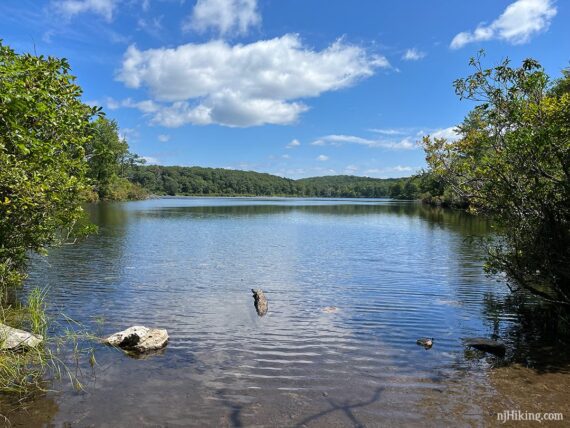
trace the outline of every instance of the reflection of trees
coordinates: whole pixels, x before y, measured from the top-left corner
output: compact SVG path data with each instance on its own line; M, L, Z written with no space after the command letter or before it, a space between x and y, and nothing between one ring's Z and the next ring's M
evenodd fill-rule
M482 216L476 216L468 214L462 210L451 209L426 205L416 204L416 214L429 223L433 227L445 228L457 232L466 237L480 237L489 234L491 223L489 219Z
M493 323L493 334L502 338L507 344L507 354L505 359L506 363L518 363L535 369L540 372L570 372L570 353L567 349L570 345L570 312L567 308L563 308L537 301L534 297L527 294L517 293L501 298L490 294L484 297L483 314ZM506 327L501 328L501 324L507 323Z
M128 227L131 220L124 204L100 203L86 205L86 211L92 223L96 224L99 228L97 233L85 239L74 244L50 249L48 257L36 256L33 260L24 292L35 286L43 287L50 287L47 296L49 310L56 312L61 310L61 305L69 301L75 301L77 305L70 305L74 308L82 307L82 313L98 313L103 302L97 301L101 292L111 292L116 286L120 277L124 270L126 247L125 237L128 233ZM105 301L111 301L115 298L108 294Z
M4 424L9 427L21 427L50 426L53 419L59 410L59 406L52 397L42 393L35 397L29 400L23 401L16 397L10 397L6 396L0 397L0 425Z
M96 204L89 204L85 206L86 211L91 221L95 224L105 228L112 228L113 230L122 229L126 226L129 213L125 208L125 204L119 203L100 202Z
M329 201L308 200L301 202L295 199L288 201L265 201L253 199L245 203L238 199L233 205L230 200L227 205L187 206L159 206L135 212L138 216L165 217L180 217L189 216L194 217L219 216L264 216L274 214L278 215L296 212L306 214L338 216L359 216L390 215L412 217L419 217L431 226L449 229L467 236L484 236L490 231L490 221L486 218L469 215L462 211L429 206L414 202L396 201L383 201L379 202L338 200L334 204Z
M261 216L286 214L296 212L307 214L338 216L369 216L383 214L410 216L416 216L419 204L411 203L399 203L395 204L389 203L376 204L358 203L341 203L333 205L305 205L257 204L253 200L251 204L246 205L194 206L161 207L137 212L139 216L166 217L185 217L228 216L236 217L245 216Z

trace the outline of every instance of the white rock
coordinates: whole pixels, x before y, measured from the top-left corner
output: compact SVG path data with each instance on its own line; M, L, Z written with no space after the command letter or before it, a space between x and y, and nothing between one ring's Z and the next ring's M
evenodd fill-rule
M13 350L34 348L41 343L43 339L42 336L33 334L28 332L10 327L0 323L0 349L5 350Z
M144 326L133 326L123 331L113 334L103 341L107 344L128 350L140 352L144 352L161 349L166 346L169 337L166 329L149 328Z

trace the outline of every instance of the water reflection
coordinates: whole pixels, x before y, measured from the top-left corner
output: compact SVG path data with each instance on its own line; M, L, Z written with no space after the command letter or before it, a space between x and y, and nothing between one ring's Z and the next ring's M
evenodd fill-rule
M517 295L508 295L501 298L490 294L485 296L484 301L483 312L492 325L492 331L494 336L502 338L508 345L506 358L498 363L502 365L519 364L533 369L540 373L551 372L570 373L570 354L568 350L570 346L570 311L564 308L533 300L531 296L522 293ZM510 317L513 322L504 323L505 317Z
M89 207L93 219L100 227L99 234L73 246L54 250L46 261L35 261L28 285L48 285L51 289L49 297L54 318L62 313L105 335L136 324L168 328L171 340L164 354L137 361L104 347L96 347L97 370L88 381L87 394L64 393L54 398L59 406L54 423L73 421L80 425L108 423L128 424L135 420L150 424L244 425L344 424L423 423L425 396L441 393L447 380L456 378L474 365L464 354L461 338L471 336L507 335L517 329L519 312L507 305L493 311L490 302L505 302L506 287L484 276L481 267L481 251L471 238L484 236L490 231L487 221L463 213L430 208L418 204L371 200L232 199L180 198L117 204L100 204ZM266 316L258 317L252 304L251 289L263 289L271 306ZM436 337L434 348L426 351L416 345L417 337ZM320 309L332 305L340 311L328 314ZM475 373L484 373L486 366L475 366Z

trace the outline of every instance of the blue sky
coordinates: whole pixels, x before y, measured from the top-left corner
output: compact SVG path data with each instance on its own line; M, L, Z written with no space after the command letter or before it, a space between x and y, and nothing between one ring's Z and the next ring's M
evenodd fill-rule
M356 0L55 0L47 1L3 0L0 4L0 39L20 52L31 52L68 58L83 90L85 102L102 106L109 117L116 119L132 150L147 158L151 164L221 167L262 171L294 178L333 174L348 174L377 177L409 176L424 165L424 155L416 143L424 133L453 137L453 128L473 105L454 96L452 81L469 73L468 60L481 48L486 50L485 62L490 66L509 56L515 65L528 56L539 60L552 76L559 76L562 68L570 66L570 2L559 0L400 1Z

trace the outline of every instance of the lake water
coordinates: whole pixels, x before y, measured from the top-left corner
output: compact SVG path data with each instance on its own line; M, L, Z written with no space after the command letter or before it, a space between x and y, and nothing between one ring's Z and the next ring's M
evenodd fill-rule
M139 324L169 329L170 341L164 352L138 360L94 342L82 341L80 347L93 347L97 363L92 369L83 355L74 366L69 344L63 346L63 354L84 384L85 392L76 392L65 382L55 382L55 391L38 398L25 417L15 417L16 425L67 424L74 426L324 426L433 425L451 421L477 425L488 416L487 408L469 400L473 393L490 400L497 393L488 376L497 359L465 350L461 338L496 334L512 345L506 332L518 323L516 313L493 310L509 291L504 284L484 276L478 239L489 234L488 222L459 212L430 208L416 203L380 200L252 199L241 198L167 198L135 202L92 205L89 211L100 232L75 245L54 249L47 258L34 258L26 290L38 285L49 288L48 302L57 335L72 319L100 337ZM253 304L251 288L263 288L270 304L266 317L257 316ZM416 344L417 337L435 337L433 349L426 350ZM328 305L339 308L335 313L322 312Z

